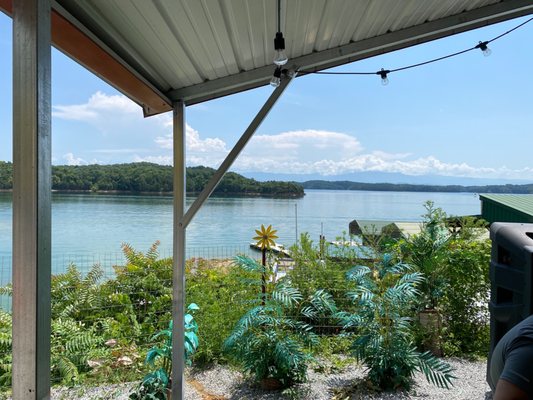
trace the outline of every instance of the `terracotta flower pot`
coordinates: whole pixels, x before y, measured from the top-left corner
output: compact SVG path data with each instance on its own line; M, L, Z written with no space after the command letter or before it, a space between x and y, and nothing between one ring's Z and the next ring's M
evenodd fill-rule
M279 379L271 377L269 377L261 379L260 384L261 389L266 390L279 390L283 388L283 384Z

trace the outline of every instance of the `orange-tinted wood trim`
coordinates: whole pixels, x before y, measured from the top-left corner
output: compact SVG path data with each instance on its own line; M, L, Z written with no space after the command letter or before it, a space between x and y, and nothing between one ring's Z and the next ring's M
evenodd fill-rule
M114 87L118 90L143 107L145 116L153 115L172 110L171 105L149 86L119 62L87 36L57 12L52 10L51 20L52 28L52 42L54 46ZM0 8L10 16L12 13L12 0L0 0Z
M1 10L9 15L13 14L12 13L12 0L0 0L0 8Z

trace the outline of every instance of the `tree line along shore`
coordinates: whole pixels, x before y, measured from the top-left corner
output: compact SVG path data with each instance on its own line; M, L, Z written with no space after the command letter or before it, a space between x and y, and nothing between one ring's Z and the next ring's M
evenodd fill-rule
M52 190L67 192L106 192L129 193L171 193L173 186L173 170L171 166L165 166L151 163L142 162L124 164L71 166L59 165L52 167ZM225 196L255 196L289 198L300 198L304 196L304 190L301 184L293 182L270 181L260 182L229 171L214 191L214 195ZM188 194L200 193L216 170L206 167L200 166L186 168L186 190ZM13 166L11 162L0 161L0 190L11 190L13 182Z
M457 192L482 193L533 194L533 184L479 185L475 186L379 183L368 183L345 181L312 180L303 182L273 181L260 182L229 171L214 191L214 195L223 196L256 196L290 198L300 198L304 196L304 189L418 192ZM172 167L145 162L123 164L70 166L60 165L52 167L52 189L57 191L72 192L163 193L172 193L173 177ZM188 194L200 193L216 170L208 167L198 166L186 168L186 190ZM0 190L12 190L12 182L13 166L11 162L0 161Z
M474 193L533 194L533 184L528 184L518 185L514 184L496 185L472 185L468 186L456 185L439 185L417 184L368 183L355 182L349 181L336 181L312 180L301 183L304 189L333 190L393 191L398 192L455 192Z

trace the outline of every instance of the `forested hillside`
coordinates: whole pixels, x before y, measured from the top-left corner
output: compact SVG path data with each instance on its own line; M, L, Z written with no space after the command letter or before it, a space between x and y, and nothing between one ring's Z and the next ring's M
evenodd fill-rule
M379 183L366 183L346 181L335 181L314 180L301 183L305 189L343 190L389 191L422 192L459 192L482 193L503 193L526 194L533 194L533 184L517 185L510 184L502 185L469 186L453 185L426 185Z
M139 163L104 165L62 166L52 166L52 189L62 191L86 191L155 192L172 192L173 174L172 167L143 162ZM292 182L259 182L253 179L249 179L229 171L215 190L213 194L224 195L235 195L281 197L300 197L304 195L303 187L299 184ZM214 169L200 166L187 168L187 193L193 193L200 192L214 173ZM0 161L0 189L8 190L12 188L12 163Z

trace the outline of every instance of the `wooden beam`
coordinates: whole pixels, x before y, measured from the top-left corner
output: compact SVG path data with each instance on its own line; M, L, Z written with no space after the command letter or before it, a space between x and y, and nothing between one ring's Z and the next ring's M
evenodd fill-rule
M51 20L51 31L52 45L95 74L141 106L145 116L153 115L172 110L172 106L169 100L128 68L115 57L105 50L89 37L56 11L52 9ZM12 15L12 0L0 0L0 10L10 16Z

